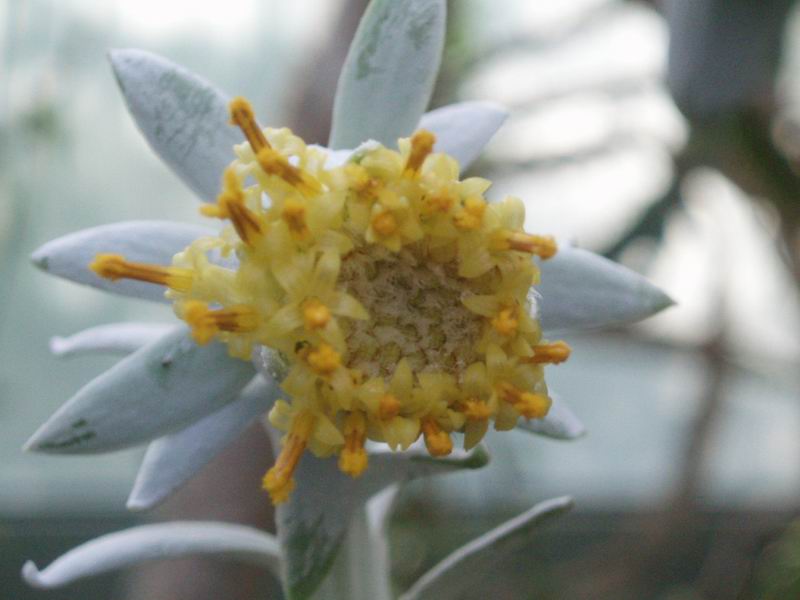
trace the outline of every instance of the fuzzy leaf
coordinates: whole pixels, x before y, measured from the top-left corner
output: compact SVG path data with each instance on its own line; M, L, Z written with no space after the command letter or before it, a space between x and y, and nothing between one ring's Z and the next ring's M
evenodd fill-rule
M390 600L394 597L391 591L391 570L387 529L389 516L399 491L399 485L392 485L372 497L366 506L354 511L343 543L334 561L331 569L313 596L313 600L325 600L331 598L346 598L350 600Z
M674 304L673 300L660 289L635 272L629 269L591 252L570 246L563 246L553 258L541 262L541 283L535 288L538 295L539 315L543 329L548 333L622 325L641 320Z
M418 449L395 453L387 450L370 454L370 465L366 473L355 480L339 471L336 458L322 459L311 456L304 456L295 474L296 486L289 501L278 507L276 517L279 539L284 557L284 569L283 580L288 600L304 600L313 594L330 568L344 538L350 520L355 511L361 509L370 497L390 485L415 478L463 469L475 469L487 465L488 455L480 446L469 452L455 452L445 459L435 459Z
M129 261L166 265L170 265L174 255L182 250L197 238L216 234L213 230L199 226L163 221L130 221L100 226L72 233L46 243L33 253L31 259L35 265L50 274L118 294L157 301L164 301L164 287L150 283L128 280L111 281L100 277L88 268L98 253L122 254Z
M574 505L570 497L561 497L539 503L524 513L508 521L453 552L420 578L406 593L401 596L401 600L454 600L461 597L469 590L476 590L487 583L487 575L496 572L496 567L501 561L524 551L526 545L535 532L535 528L545 520L569 510Z
M49 347L53 354L60 357L69 357L87 354L106 353L127 355L154 341L174 329L176 325L172 324L137 322L121 322L97 326L87 329L66 337L56 336L51 338Z
M250 362L232 358L228 354L226 345L215 342L205 346L197 346L190 338L185 328L181 327L127 357L83 387L52 416L26 443L25 449L40 452L73 454L106 452L131 446L156 438L202 418L230 402L254 375L254 368Z
M234 401L182 430L153 441L149 445L127 503L128 508L135 511L148 510L158 505L212 460L234 440L256 418L267 413L280 392L276 384L257 375L244 389Z
M521 419L518 428L525 431L559 440L572 440L586 435L586 428L580 420L566 404L555 394L550 393L553 402L548 414L542 419L533 419L529 420Z
M365 140L373 139L389 147L394 147L398 138L411 134L429 102L438 71L444 43L446 6L445 0L372 0L363 17L351 45L339 79L333 111L330 147L335 149L354 148Z
M22 570L23 579L34 588L47 589L58 588L78 580L135 565L147 561L199 555L208 555L228 560L233 560L263 567L277 575L280 568L280 552L274 536L250 527L226 523L197 521L199 522L175 522L141 526L105 535L83 544L67 552L41 571L30 561L26 562Z
M422 118L419 124L419 128L430 130L437 136L435 151L449 154L459 161L462 172L478 157L493 136L508 118L508 111L499 105L487 102L463 102L445 106L427 113Z
M129 110L141 131L158 156L204 201L214 201L220 190L222 174L226 166L234 159L233 146L241 142L243 137L236 128L229 125L228 97L204 80L183 68L157 55L137 49L110 50L109 59Z

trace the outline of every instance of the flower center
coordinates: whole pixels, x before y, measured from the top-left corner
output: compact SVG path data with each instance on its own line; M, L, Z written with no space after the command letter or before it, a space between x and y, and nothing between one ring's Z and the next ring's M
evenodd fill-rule
M460 179L457 161L435 151L435 135L422 130L398 142L398 151L371 144L355 152L346 165L326 167L327 154L307 145L287 129L260 129L248 102L239 98L231 102L231 118L248 141L234 148L236 158L226 170L217 203L200 209L203 215L231 222L219 235L199 239L174 257L172 266L133 263L118 255L100 254L90 266L99 276L114 280L128 278L167 286L176 314L190 326L196 343L225 342L231 355L248 361L259 346L276 352L288 367L280 386L292 400L275 402L269 422L286 433L281 454L262 482L275 503L286 501L293 487L293 473L306 449L319 456L338 455L340 470L356 478L367 468L366 440L385 442L393 449L405 449L422 437L431 456L443 456L453 449L453 432L463 432L467 449L480 442L491 420L497 430L512 429L520 418L544 418L551 405L541 365L562 363L571 351L565 343L543 341L529 291L539 275L534 256L544 261L558 251L552 238L523 232L524 206L516 197L490 203L484 196L491 182L477 178ZM236 264L233 269L214 262L216 253Z
M369 320L350 321L346 327L349 366L371 377L391 377L399 361L406 358L415 372L446 372L458 378L468 365L480 358L474 348L483 330L483 319L466 308L462 302L462 295L470 288L469 281L457 276L456 265L434 263L421 257L410 248L397 253L382 249L378 251L369 248L356 250L344 258L340 278L344 288L360 302L370 315Z

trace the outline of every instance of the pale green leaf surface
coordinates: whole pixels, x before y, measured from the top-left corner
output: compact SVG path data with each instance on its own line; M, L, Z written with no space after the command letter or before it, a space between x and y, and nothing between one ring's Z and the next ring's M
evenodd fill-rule
M137 49L110 50L109 57L117 80L130 112L142 133L158 156L204 201L214 201L220 192L223 169L234 159L233 146L243 140L241 133L229 124L228 97L206 81L183 68L157 55Z
M129 280L112 281L100 277L88 268L98 253L122 254L128 261L166 265L170 265L175 254L181 251L197 238L216 234L213 230L198 226L165 221L129 221L100 226L72 233L46 243L32 254L31 259L36 266L50 274L118 294L156 301L164 301L165 287L144 282Z
M92 327L68 336L55 336L51 338L49 346L52 353L60 357L69 357L102 353L127 355L156 340L177 327L173 324L138 322L118 322Z
M363 508L354 511L343 545L337 554L332 567L313 596L313 600L325 600L331 598L348 598L348 600L390 600L394 597L391 592L391 569L387 528L390 515L399 491L399 485L395 484L386 488L371 498Z
M360 478L354 479L342 473L338 468L336 458L322 459L311 456L304 456L295 474L296 486L288 502L278 506L276 517L279 538L285 560L283 581L289 600L302 600L311 597L330 568L344 538L349 523L355 511L362 509L369 498L389 485L411 479L463 469L478 469L488 463L488 456L483 448L477 447L470 452L456 451L448 458L434 459L416 447L404 452L383 451L371 453L369 468Z
M554 257L541 262L541 282L536 288L539 316L543 330L548 333L624 325L638 321L654 314L674 304L671 298L641 275L625 267L589 251L569 246L561 246Z
M229 357L226 344L216 342L200 347L191 340L186 329L181 327L130 355L83 387L37 430L25 446L26 450L53 453L79 454L104 452L128 447L157 438L200 419L230 402L252 378L255 372L252 363Z
M437 139L434 151L448 153L459 162L462 172L478 157L490 140L508 118L508 111L502 107L493 103L472 101L452 104L431 111L423 115L418 127L435 133Z
M445 0L373 0L368 7L356 32L339 79L333 111L331 136L329 146L334 149L355 148L363 141L373 139L389 147L395 147L397 139L412 133L429 102L438 71L444 42L446 5Z
M580 420L558 395L551 392L552 405L546 416L541 419L521 419L517 427L521 430L559 440L571 440L581 437L586 434L586 428Z
M513 556L524 552L526 546L535 533L536 528L545 520L560 514L570 509L573 503L570 497L561 497L539 503L524 513L504 523L453 552L420 578L406 593L401 596L401 600L455 600L462 597L467 590L479 590L482 586L491 585L491 574L496 573L496 568L499 563Z
M127 503L128 508L135 511L148 510L161 503L199 471L239 436L252 421L268 412L280 392L277 384L258 375L248 384L234 401L183 429L153 441L149 445Z
M280 569L280 552L276 539L270 534L246 526L216 522L190 522L186 521L141 526L105 535L83 544L67 552L41 571L30 560L23 565L22 574L26 582L33 587L43 589L59 588L81 579L136 565L147 561L204 555L251 564L265 568L277 575Z

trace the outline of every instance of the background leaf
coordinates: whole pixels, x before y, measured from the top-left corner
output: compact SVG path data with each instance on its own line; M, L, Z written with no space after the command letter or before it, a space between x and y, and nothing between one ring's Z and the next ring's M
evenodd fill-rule
M41 571L30 560L23 565L22 576L30 586L43 589L58 588L80 579L135 565L146 561L197 555L206 555L244 562L265 567L277 575L279 570L280 556L277 542L273 536L250 527L214 522L172 522L162 524L146 525L102 536L72 549Z
M479 589L496 570L497 564L511 555L524 551L525 545L535 533L535 528L545 520L569 510L573 503L570 497L562 497L542 502L515 518L506 522L455 551L426 573L402 596L400 600L453 600L463 597L464 591Z

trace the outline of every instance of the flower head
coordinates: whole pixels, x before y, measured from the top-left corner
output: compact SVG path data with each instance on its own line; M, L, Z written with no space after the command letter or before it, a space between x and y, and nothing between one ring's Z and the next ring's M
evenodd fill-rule
M101 277L138 279L165 285L177 315L189 325L198 345L217 339L227 343L231 356L249 360L256 347L265 346L280 352L289 367L281 386L291 400L275 404L269 421L287 433L276 465L265 475L264 484L276 504L289 498L295 468L306 448L318 456L338 455L340 470L356 478L367 468L366 440L385 442L394 449L406 449L421 436L431 456L444 456L452 452L454 432L466 432L465 447L477 445L492 421L499 430L512 428L519 418L544 418L550 405L542 364L562 362L570 354L567 344L543 342L530 290L540 277L534 257L547 260L557 252L553 238L528 234L522 228L525 207L516 197L490 204L484 196L491 183L479 178L460 179L457 160L435 151L435 135L423 129L398 142L398 151L373 143L366 144L344 164L328 166L326 154L284 129L261 129L248 102L240 97L230 102L231 122L240 128L247 141L235 147L235 158L225 172L217 203L201 208L203 215L230 223L215 237L200 238L174 257L172 266L132 264L115 255L98 255L91 267ZM211 250L239 259L236 269L222 268L210 259Z

